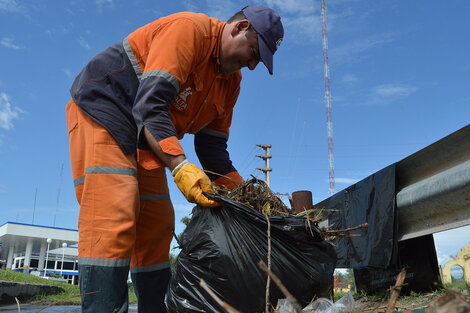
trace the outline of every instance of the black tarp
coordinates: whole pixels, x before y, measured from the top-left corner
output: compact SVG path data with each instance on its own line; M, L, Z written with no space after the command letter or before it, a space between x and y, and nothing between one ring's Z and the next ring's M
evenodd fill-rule
M224 301L244 313L265 311L265 294L267 275L257 266L260 259L267 263L267 234L268 224L265 216L248 206L221 196L213 196L215 200L223 204L219 208L195 208L190 222L181 236L181 252L179 253L166 297L166 304L169 312L225 312L199 284L201 279ZM305 219L300 217L277 217L270 217L271 241L271 270L302 305L308 304L314 296L329 298L333 287L333 275L336 259L335 252L331 244L323 240L323 236L317 227L308 227ZM285 297L272 281L269 297L274 305L278 299Z
M333 241L338 259L337 268L385 268L396 262L397 243L395 237L397 226L397 217L395 199L395 163L381 170L359 182L337 193L329 199L328 212L329 228L336 230L354 227L367 222L369 224L368 228L353 231L352 234L360 234L356 237L338 237Z
M428 292L442 288L442 284L440 280L438 264L434 242L432 234L398 242L398 262L385 269L381 268L370 268L355 269L354 273L357 292L362 292L368 294L372 294L381 290L387 290L395 284L397 275L404 268L406 272L405 282L400 294L408 294L412 291L417 292Z

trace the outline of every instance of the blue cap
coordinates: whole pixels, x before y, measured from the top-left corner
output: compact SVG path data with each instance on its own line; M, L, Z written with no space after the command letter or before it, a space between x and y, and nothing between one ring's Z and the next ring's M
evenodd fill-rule
M271 75L273 74L273 56L283 39L284 31L279 14L270 8L262 6L248 6L242 9L242 10L251 25L258 35L259 49L261 59Z

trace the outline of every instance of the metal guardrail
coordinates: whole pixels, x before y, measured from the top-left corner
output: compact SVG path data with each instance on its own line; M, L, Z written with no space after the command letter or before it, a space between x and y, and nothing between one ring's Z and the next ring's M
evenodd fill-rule
M396 198L399 223L398 240L404 240L463 226L470 225L470 124L461 129L398 162L396 166L397 193Z
M396 163L396 201L398 212L398 232L397 237L399 241L418 237L463 226L470 225L470 124ZM314 205L314 208L328 208L330 197Z

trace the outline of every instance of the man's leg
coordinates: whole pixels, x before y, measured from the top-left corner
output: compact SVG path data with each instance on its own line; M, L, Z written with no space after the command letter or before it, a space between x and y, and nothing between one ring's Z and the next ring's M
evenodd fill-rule
M171 274L169 262L169 249L174 230L174 211L169 196L169 192L166 179L165 168L160 168L153 170L146 170L138 165L138 173L140 196L140 209L137 224L137 231L135 247L132 255L131 268L131 274L138 300L138 313L166 312L164 301L165 295Z
M79 231L79 278L80 290L82 294L82 312L128 312L128 294L127 281L132 250L135 240L135 229L136 211L139 205L136 161L134 155L124 155L118 144L106 130L88 117L71 101L67 106L67 124L69 133L71 162L76 194L80 207L78 227Z

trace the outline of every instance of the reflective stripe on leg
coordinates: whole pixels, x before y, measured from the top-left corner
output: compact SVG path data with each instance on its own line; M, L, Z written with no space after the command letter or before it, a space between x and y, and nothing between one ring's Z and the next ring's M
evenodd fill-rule
M147 170L138 165L138 175L140 198L140 208L137 221L136 240L131 261L131 272L139 267L139 271L143 271L145 267L156 268L160 267L169 261L169 249L174 230L174 211L169 196L169 192L166 179L165 168L159 168L152 170Z
M81 265L99 266L104 267L129 267L130 263L130 258L128 259L108 259L98 258L86 257L82 257L78 259L78 264Z

